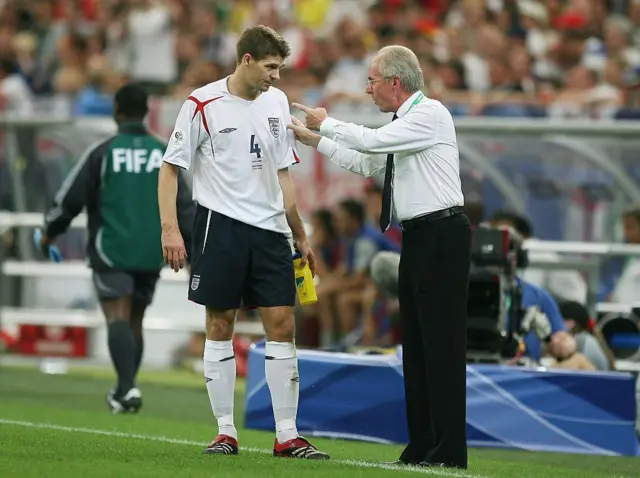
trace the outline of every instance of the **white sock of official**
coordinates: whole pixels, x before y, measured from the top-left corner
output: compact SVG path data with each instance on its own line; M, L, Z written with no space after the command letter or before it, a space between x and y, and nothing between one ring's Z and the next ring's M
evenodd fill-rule
M266 380L270 391L276 427L277 442L282 443L298 437L296 422L299 393L299 380L296 350L294 343L267 341L265 349L265 368Z
M232 341L218 341L206 340L204 352L204 375L211 406L219 428L219 434L227 435L237 440L237 431L234 424L234 392L236 377L236 364Z

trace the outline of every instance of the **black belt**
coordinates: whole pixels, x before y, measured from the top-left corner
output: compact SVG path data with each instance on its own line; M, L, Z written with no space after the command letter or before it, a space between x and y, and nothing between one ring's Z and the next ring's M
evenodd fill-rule
M415 229L423 226L431 222L451 216L455 216L464 213L464 208L461 206L456 206L451 208L445 209L422 215L401 222L401 228L405 231Z

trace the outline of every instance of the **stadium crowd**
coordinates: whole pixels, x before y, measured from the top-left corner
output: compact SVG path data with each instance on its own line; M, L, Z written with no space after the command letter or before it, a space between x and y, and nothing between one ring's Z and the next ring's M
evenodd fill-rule
M640 118L640 0L106 0L32 0L28 2L0 1L0 105L5 112L30 115L41 109L70 112L77 116L111 116L113 92L128 80L143 84L153 95L181 101L194 89L232 72L235 65L235 42L245 27L262 23L277 29L291 43L292 55L278 85L292 101L331 108L374 108L365 92L370 57L383 45L404 44L417 53L424 73L427 95L442 101L457 116L500 116L582 118ZM329 210L318 210L308 218L314 229L313 242L319 253L319 304L302 312L301 342L328 347L340 343L383 346L398 343L397 301L384 297L368 278L369 262L378 251L397 251L401 246L398 225L383 235L376 229L381 205L380 184L370 182L361 200L348 199ZM476 224L485 218L468 203L467 211Z
M293 100L312 105L321 103L331 106L341 102L370 107L364 92L370 55L385 44L404 44L419 54L429 95L446 103L455 115L541 116L607 118L613 117L638 118L640 103L640 2L636 0L118 0L35 0L24 2L7 0L0 3L0 94L5 108L27 112L35 104L66 108L78 115L101 115L110 112L112 92L127 79L145 83L152 93L182 99L194 88L231 72L235 62L234 42L246 26L264 23L283 33L293 48L288 70L279 84Z

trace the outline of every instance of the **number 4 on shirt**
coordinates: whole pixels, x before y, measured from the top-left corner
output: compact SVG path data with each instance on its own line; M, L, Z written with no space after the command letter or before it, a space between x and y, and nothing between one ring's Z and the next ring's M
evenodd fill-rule
M250 148L250 153L254 153L256 154L258 159L262 158L261 157L261 150L259 146L255 141L255 135L251 135Z

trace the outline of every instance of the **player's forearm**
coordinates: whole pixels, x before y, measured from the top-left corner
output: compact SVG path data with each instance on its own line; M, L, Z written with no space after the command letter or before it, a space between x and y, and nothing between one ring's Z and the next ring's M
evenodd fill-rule
M292 231L293 239L297 241L302 241L306 240L306 232L304 228L304 225L298 210L294 186L292 181L289 178L290 185L284 193L284 200L286 219Z
M178 229L178 222L176 201L178 190L178 167L174 165L164 162L160 168L158 180L158 199L161 225L163 230Z
M278 173L279 181L283 194L285 213L288 224L292 231L293 239L297 241L301 241L306 240L306 234L302 220L297 207L297 202L294 184L287 170L283 170Z
M306 240L306 233L303 222L300 216L296 206L295 205L287 211L286 214L287 221L292 231L293 236L294 240L299 241Z

